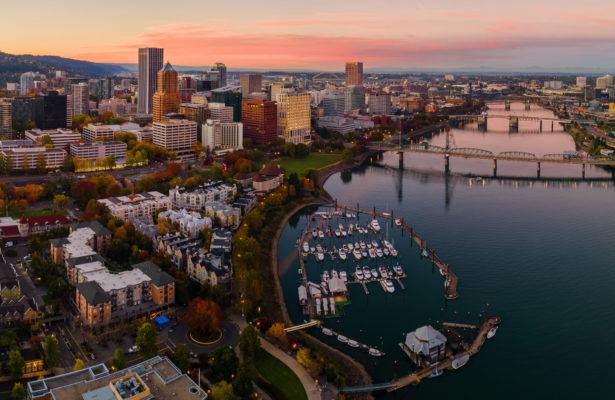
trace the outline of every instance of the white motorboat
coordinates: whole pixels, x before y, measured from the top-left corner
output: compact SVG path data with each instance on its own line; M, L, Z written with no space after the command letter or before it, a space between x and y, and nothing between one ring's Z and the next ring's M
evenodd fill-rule
M339 238L341 235L341 231L338 229L336 229L334 233L335 233L335 236Z
M347 232L346 230L342 230L341 233L342 237L347 237Z
M451 366L454 369L458 369L464 366L469 361L470 357L470 356L466 354L466 355L463 356L455 359L452 361Z
M376 253L377 257L381 258L382 257L384 256L383 250L379 248L376 248Z
M440 268L439 271L442 277L446 277L447 275L446 271L444 269Z
M340 273L340 277L345 284L347 281L347 272L345 271L341 271Z
M330 277L329 273L328 271L324 271L322 275L322 281L327 282L329 281Z
M364 241L361 241L360 244L360 248L363 250L365 250L367 247Z
M374 232L378 233L380 230L381 229L379 223L377 219L373 219L370 224Z
M355 348L359 347L359 343L356 341L351 339L349 340L348 340L347 344L351 347Z
M398 264L397 264L392 267L397 275L403 275L404 273L402 267Z
M339 278L339 274L338 273L334 268L331 272L331 277L334 278Z
M370 248L368 251L368 253L371 258L375 258L376 256L376 252L374 248Z
M333 331L327 328L322 328L322 332L324 335L331 336L333 335Z
M395 249L391 247L390 252L391 256L393 257L397 257L398 255L398 251Z
M388 276L388 274L386 268L383 266L379 266L378 269L379 272L381 277L383 278L387 278Z
M340 231L340 233L343 229L344 231L344 227L341 223L340 225L339 223L338 228Z
M352 243L348 243L347 246L350 251L352 251L354 249L354 245Z
M377 241L376 240L372 240L371 245L372 243L372 247L376 248L380 246L379 245Z
M395 218L395 223L397 226L401 226L402 224L402 223L401 219L397 218L396 220Z
M324 261L324 253L320 252L318 252L317 255L317 261L321 262Z
M338 335L337 338L337 340L343 343L347 343L348 342L348 338L343 335Z
M318 233L316 229L315 228L312 232L313 239L314 237L315 239L318 235Z
M354 248L359 249L361 248L359 243L355 242L354 244Z
M316 245L316 250L317 252L321 252L322 250L323 249L321 244L319 243L317 244Z
M308 242L303 242L303 252L308 253L310 249L309 250L309 246Z
M392 244L387 240L383 240L384 247L388 248L389 249L391 248Z
M324 239L324 232L321 230L320 229L318 233L319 239Z
M370 348L368 352L369 354L370 355L376 357L380 357L384 355L384 353L379 350L374 348Z
M363 274L366 280L372 279L371 278L371 274L370 269L366 266L364 266L363 269Z
M342 247L342 249L340 249L338 253L341 260L344 261L347 259L346 249L345 251Z
M363 258L367 258L368 256L368 252L364 250L361 251L361 255Z
M378 277L378 273L376 269L375 268L371 268L373 269L370 269L370 272L373 278L377 279Z
M363 257L362 256L361 252L357 249L355 248L352 253L354 255L355 259L359 260Z
M314 253L315 251L316 253L316 248L312 246L311 248L310 246L310 252Z
M385 279L384 282L387 292L392 293L395 291L395 288L392 281L387 279Z
M383 254L388 257L391 253L389 249L389 248L386 247L382 249Z
M346 218L348 219L352 218L352 214L350 212L346 212L345 215Z
M364 278L364 276L362 271L360 267L356 267L355 272L355 277L359 280L363 280Z
M498 328L497 326L495 327L490 329L488 333L487 334L487 339L490 339L494 337L497 332Z

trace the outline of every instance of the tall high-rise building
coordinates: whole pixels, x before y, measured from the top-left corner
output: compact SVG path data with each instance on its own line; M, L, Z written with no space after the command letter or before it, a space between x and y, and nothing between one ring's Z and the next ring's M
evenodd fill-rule
M187 160L194 159L194 153L191 146L197 141L197 126L196 122L190 121L183 119L173 119L163 122L153 122L152 143L165 148L171 151L176 151L180 160Z
M361 86L363 85L363 62L346 62L345 67L345 73L346 81L345 79L346 86L354 85Z
M25 72L27 73L23 73L20 77L20 94L24 95L25 94L31 89L34 87L34 79L35 75L34 72Z
M227 85L227 68L225 64L224 63L216 62L212 68L212 71L218 71L219 73L219 87L223 87Z
M262 75L258 74L240 74L240 83L243 99L247 98L251 93L261 92L262 82Z
M241 122L241 116L242 94L240 88L233 86L227 86L212 90L211 102L223 103L227 106L233 107L233 122Z
M596 89L605 89L613 85L613 76L609 74L603 76L596 79Z
M179 113L183 115L185 119L189 120L197 123L197 134L198 140L202 142L202 125L210 118L211 112L207 105L205 104L182 103L179 107ZM232 121L232 115L231 118Z
M153 96L157 89L157 73L163 68L164 49L160 48L139 48L138 53L138 112L141 114L152 114L153 110Z
M12 101L12 120L31 120L38 127L42 126L43 114L43 100L42 96L18 96L11 99Z
M251 139L253 144L267 144L277 140L277 105L275 102L258 99L244 100L242 104L242 120L244 127L244 137Z
M209 119L216 120L223 122L233 122L233 111L234 111L233 107L227 106L223 103L217 103L213 102L207 104L208 110L209 108L210 115Z
M12 103L4 102L0 97L0 137L12 138Z
M311 128L311 111L310 107L311 97L308 93L281 93L278 97L278 136L288 142L296 144L310 142Z
M51 129L66 128L67 102L67 95L59 95L57 91L50 91L45 95L43 97L43 113L41 129Z
M584 88L587 84L587 78L583 76L578 76L580 77L576 77L576 86L580 88Z
M219 121L210 119L202 126L203 144L218 153L243 149L243 124L239 122L223 123Z
M165 115L169 113L176 113L182 100L178 88L178 75L169 62L167 62L165 66L158 73L158 77L157 90L154 94L153 101L153 122L161 122L167 119Z
M334 116L339 117L343 117L345 112L345 96L341 94L328 94L323 97L323 116L325 117Z
M345 98L345 112L351 112L355 110L363 111L365 107L365 89L363 86L355 85L351 85L346 87Z
M220 82L220 71L206 71L201 74L201 79L197 81L196 86L197 91L208 91L216 89L221 87Z
M391 98L390 94L382 92L378 93L373 93L369 95L368 105L370 113L375 114L380 114L389 115L392 113Z
M71 89L72 91L72 112L73 116L77 116L80 114L89 114L89 87L87 83L82 82L82 83L72 85Z

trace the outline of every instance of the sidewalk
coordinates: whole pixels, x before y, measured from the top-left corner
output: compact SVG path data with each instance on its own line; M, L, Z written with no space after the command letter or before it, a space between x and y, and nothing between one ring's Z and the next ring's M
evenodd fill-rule
M308 373L299 363L296 359L290 356L272 344L262 337L261 338L261 347L269 353L280 360L294 372L301 382L305 390L309 400L321 400L321 393L317 385L312 377ZM247 322L243 318L236 314L231 314L228 318L239 327L241 332L247 325Z

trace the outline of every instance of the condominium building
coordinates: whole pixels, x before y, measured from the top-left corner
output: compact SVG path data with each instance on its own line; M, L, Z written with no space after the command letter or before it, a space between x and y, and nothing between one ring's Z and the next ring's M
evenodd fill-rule
M323 117L343 117L345 112L345 96L341 94L328 94L323 97Z
M225 123L215 120L208 120L202 127L203 145L208 147L213 150L216 154L220 154L230 152L237 150L243 149L243 124L240 122L235 122Z
M212 71L217 71L219 74L219 87L223 87L227 85L227 68L225 64L220 62L215 62L212 68Z
M148 192L117 197L111 197L98 200L98 202L105 204L109 210L110 214L115 217L125 220L137 217L146 217L150 222L155 222L156 215L158 210L170 210L172 205L169 197L157 191Z
M240 83L243 99L247 98L251 93L257 93L261 92L262 82L262 75L258 74L240 74Z
M191 238L195 238L199 236L200 232L204 229L212 226L212 219L208 217L202 217L199 212L192 211L188 211L184 209L177 211L169 209L158 214L158 218L170 219L171 223L178 226L179 230L182 234Z
M20 94L23 95L27 93L28 91L34 87L34 83L35 73L33 72L25 72L27 73L23 73L20 77Z
M127 144L120 141L99 141L101 142L87 143L74 143L70 144L70 153L71 157L77 157L83 160L97 160L101 161L112 155L114 157L116 164L125 164L126 160Z
M163 68L164 49L160 48L138 48L138 113L143 114L152 114L153 110L153 96L157 89L157 73Z
M345 80L346 86L356 85L361 86L363 85L363 62L346 62L345 67Z
M391 98L390 94L381 92L382 93L373 93L369 95L368 104L369 112L373 114L382 114L389 115L392 113Z
M0 137L6 138L10 138L12 135L12 103L5 102L0 99Z
M161 122L167 120L166 115L170 113L176 113L182 100L178 88L178 75L169 62L166 62L165 67L158 72L158 78L157 89L153 97L153 122Z
M178 153L178 158L182 160L186 160L195 158L192 150L192 146L197 140L197 123L192 121L173 119L165 122L154 122L153 127L152 143Z
M105 100L99 101L98 110L99 114L106 112L111 112L116 115L123 115L136 114L138 110L137 104L129 102L125 99L115 97Z
M73 116L77 116L81 114L89 114L90 107L89 106L90 102L89 95L89 87L87 83L82 82L78 84L73 84L71 88L72 94L72 112Z
M304 143L309 143L311 136L311 113L310 108L311 96L306 93L281 93L278 97L278 137L295 144Z
M346 86L345 97L345 111L348 113L356 110L360 111L364 111L365 107L365 87L356 85Z
M25 137L35 142L41 142L44 136L48 136L51 140L54 147L59 148L63 148L73 142L81 140L81 134L65 128L51 129L44 130L36 128L38 129L25 130Z
M42 153L45 161L45 167L48 169L61 167L67 152L58 148L46 148L42 146L34 145L26 146L0 150L0 156L6 165L12 166L12 170L32 170L37 168L39 158Z
M177 187L170 189L169 194L173 207L179 209L185 209L195 211L204 212L206 204L215 202L226 203L234 197L237 192L237 187L220 181L211 181L192 189L188 189L184 187Z
M100 123L95 123L93 124L89 124L83 128L82 137L86 142L91 143L95 142L97 139L112 140L114 136L113 130L107 125Z
M252 140L253 144L267 144L277 140L277 105L275 102L257 99L251 100L244 100L242 106L242 122L244 126L244 137Z
M227 106L223 103L210 102L212 103L207 104L209 111L209 119L217 120L221 122L233 122L233 107Z

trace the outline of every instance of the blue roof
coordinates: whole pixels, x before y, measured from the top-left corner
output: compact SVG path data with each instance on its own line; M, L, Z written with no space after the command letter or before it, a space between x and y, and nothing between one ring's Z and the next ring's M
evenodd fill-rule
M170 320L164 315L158 315L154 320L157 326L161 327L166 325L170 323Z

